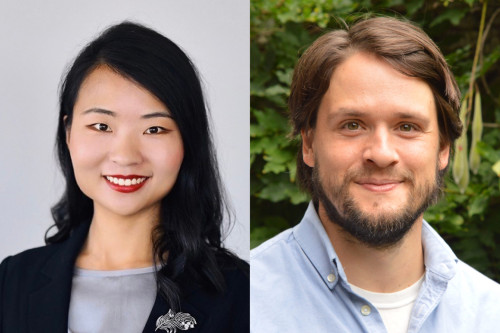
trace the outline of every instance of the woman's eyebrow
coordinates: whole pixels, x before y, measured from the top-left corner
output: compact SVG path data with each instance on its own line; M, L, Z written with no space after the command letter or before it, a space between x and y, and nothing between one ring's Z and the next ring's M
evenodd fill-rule
M163 111L159 111L161 112L156 112L145 114L140 117L143 119L148 119L161 117L164 118L172 118L172 117L169 112Z
M173 118L168 111L159 111L158 112L154 112L142 115L141 116L142 119L161 118ZM100 108L92 108L83 112L82 114L96 113L101 114L108 115L113 117L117 117L117 113L112 111Z
M92 108L87 110L82 113L83 114L95 113L108 115L114 117L116 116L116 113L112 111L100 108Z

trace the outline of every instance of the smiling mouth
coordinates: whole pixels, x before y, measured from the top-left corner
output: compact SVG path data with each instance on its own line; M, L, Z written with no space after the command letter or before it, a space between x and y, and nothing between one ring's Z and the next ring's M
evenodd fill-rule
M140 184L145 181L148 177L137 177L129 178L128 176L124 177L105 176L106 179L110 182L116 185L123 186L130 186Z
M134 175L123 176L121 175L110 175L108 176L103 176L106 180L108 185L114 190L123 193L129 193L134 192L140 189L145 183L149 178L149 177Z
M372 192L388 192L394 189L404 181L395 180L391 180L375 181L368 180L366 181L362 181L354 182L358 185L362 186L363 188Z

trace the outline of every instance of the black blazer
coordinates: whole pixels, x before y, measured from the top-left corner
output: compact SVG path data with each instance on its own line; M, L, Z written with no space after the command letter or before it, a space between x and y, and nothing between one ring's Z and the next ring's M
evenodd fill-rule
M6 258L0 265L0 333L23 332L33 332L68 333L68 316L74 265L88 232L88 225L76 229L66 241L60 243L29 250L14 256ZM207 292L200 287L189 283L181 285L183 296L181 300L181 312L188 313L195 318L197 323L194 328L188 329L186 333L207 332L249 332L249 275L238 268L224 270L227 288L223 294L215 294ZM168 305L158 293L143 332L155 332L157 319L169 311ZM164 332L161 328L156 333Z

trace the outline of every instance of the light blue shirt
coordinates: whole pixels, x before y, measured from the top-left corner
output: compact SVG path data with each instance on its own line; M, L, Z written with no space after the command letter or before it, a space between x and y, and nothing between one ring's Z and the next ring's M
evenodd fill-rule
M372 304L352 291L341 264L311 202L303 219L296 227L283 232L251 251L251 333L293 332L382 332L386 332L381 316ZM423 332L468 332L500 332L500 285L481 274L457 258L441 237L424 221L422 231L422 238L426 270L423 283L411 314L408 333Z

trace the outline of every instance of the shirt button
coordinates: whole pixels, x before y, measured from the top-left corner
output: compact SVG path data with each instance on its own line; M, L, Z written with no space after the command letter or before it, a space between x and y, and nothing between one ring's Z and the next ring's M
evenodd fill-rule
M327 277L328 282L330 282L330 283L335 281L336 277L334 274L329 274Z
M365 316L366 316L370 315L371 311L371 310L370 306L366 305L363 305L361 308L361 314Z

